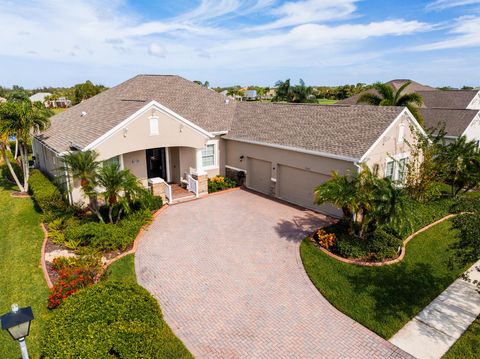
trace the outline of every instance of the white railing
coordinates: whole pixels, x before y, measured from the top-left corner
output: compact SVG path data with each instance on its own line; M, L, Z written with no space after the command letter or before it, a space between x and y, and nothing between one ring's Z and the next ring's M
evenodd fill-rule
M165 195L167 199L169 204L172 203L173 199L172 190L170 185L166 182L165 183Z
M187 190L188 190L194 193L197 198L199 197L198 188L198 181L193 178L190 174L187 174Z

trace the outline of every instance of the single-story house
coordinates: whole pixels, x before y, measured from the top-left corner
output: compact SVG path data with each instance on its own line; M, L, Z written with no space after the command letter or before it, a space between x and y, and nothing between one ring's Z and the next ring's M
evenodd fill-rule
M52 95L51 93L47 92L38 92L29 97L29 98L32 103L35 102L39 102L44 103L46 102L46 98Z
M425 128L435 128L438 126L444 126L447 133L446 137L447 141L452 141L460 136L464 135L470 140L480 141L480 125L479 121L480 107L480 90L441 90L417 83L413 81L405 88L404 93L410 93L414 92L422 96L423 102L419 112L423 119ZM363 92L339 102L341 104L356 105ZM397 91L407 80L393 80L388 82ZM371 93L376 93L375 89L365 91Z
M333 171L343 174L357 172L361 163L365 163L380 175L401 181L404 175L404 165L410 154L408 143L414 141L413 128L423 131L407 108L397 107L347 106L226 101L225 96L177 76L139 75L97 95L53 117L49 129L33 137L33 149L38 167L65 185L71 202L83 201L78 182L71 180L67 168L63 167L61 157L70 151L96 150L101 161L115 161L138 177L146 187L161 183L169 201L174 201L176 191L182 183L187 183L187 188L197 196L207 192L207 178L219 175L226 175L243 180L246 187L270 196L332 215L339 215L339 210L328 205L318 207L313 204L313 189L329 179Z

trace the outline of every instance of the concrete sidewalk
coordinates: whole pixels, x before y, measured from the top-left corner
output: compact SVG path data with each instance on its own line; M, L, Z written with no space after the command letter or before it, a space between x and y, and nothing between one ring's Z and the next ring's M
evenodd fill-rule
M480 313L480 296L475 285L459 278L434 300L423 310L390 339L390 342L417 358L422 359L437 359L441 358L476 318ZM480 281L480 272L475 268L480 266L480 261L477 261L467 272L472 280Z

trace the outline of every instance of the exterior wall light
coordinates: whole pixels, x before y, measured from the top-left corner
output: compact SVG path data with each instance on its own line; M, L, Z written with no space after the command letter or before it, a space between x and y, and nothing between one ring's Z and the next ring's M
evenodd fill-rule
M0 317L1 324L2 330L7 330L14 340L18 341L20 346L22 355L22 359L29 359L25 338L29 335L30 323L34 318L33 313L31 307L19 308L17 304L12 304L11 308L11 312L5 314Z

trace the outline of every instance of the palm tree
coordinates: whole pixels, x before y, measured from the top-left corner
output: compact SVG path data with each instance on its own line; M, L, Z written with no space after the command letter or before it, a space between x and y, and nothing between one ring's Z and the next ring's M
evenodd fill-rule
M396 91L389 83L376 83L372 86L379 94L367 92L360 96L357 103L364 103L376 106L396 106L407 107L417 120L419 123L423 124L423 120L418 112L418 107L423 104L423 99L418 93L411 93L403 94L404 89L411 84L411 81L407 81Z
M23 185L18 186L21 192L28 192L29 166L27 145L30 141L31 135L48 128L50 124L50 120L51 112L42 104L38 102L33 104L29 101L27 101L3 104L2 115L1 133L8 136L14 135L18 141L21 159L21 167L23 175Z
M98 176L98 183L104 190L105 200L107 204L110 223L114 223L113 214L114 207L118 204L120 205L117 216L116 222L118 222L121 216L124 211L128 213L130 209L130 205L133 199L137 198L144 190L138 181L138 179L127 169L122 170L118 164L108 164L99 169Z
M8 168L11 175L20 191L24 192L24 188L13 167L8 154L7 155L7 150L10 151L9 144L9 137L11 132L10 127L10 120L11 116L10 112L14 108L9 104L4 104L0 104L0 149L2 156L3 161L5 162Z
M97 181L97 172L101 164L97 160L98 154L93 150L88 151L77 151L69 153L62 158L63 163L67 166L70 173L73 178L80 181L80 185L84 194L89 197L89 207L93 213L95 213L102 223L103 219L98 208L97 201L97 195L94 188Z

